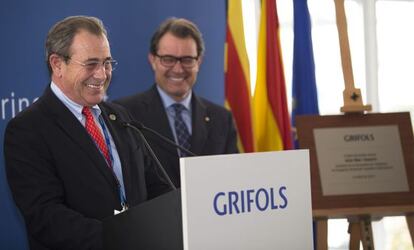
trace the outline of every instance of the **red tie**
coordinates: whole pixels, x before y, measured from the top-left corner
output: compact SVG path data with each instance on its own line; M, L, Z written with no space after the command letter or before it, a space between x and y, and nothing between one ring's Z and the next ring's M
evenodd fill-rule
M111 161L108 148L106 143L105 142L101 132L98 127L90 110L88 107L84 107L81 114L85 115L86 120L85 125L86 130L93 139L98 147L105 158L109 166L111 167Z

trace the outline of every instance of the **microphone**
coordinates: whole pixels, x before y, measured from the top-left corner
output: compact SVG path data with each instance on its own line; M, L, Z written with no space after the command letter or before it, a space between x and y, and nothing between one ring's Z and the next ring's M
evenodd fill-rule
M197 156L196 154L189 150L185 148L168 138L164 136L156 131L152 129L147 127L140 122L134 121L132 121L130 122L140 130L145 130L155 135L161 139L166 142L170 145L183 151L188 155L193 156Z
M136 132L140 137L144 143L145 146L149 152L151 156L155 162L157 166L162 173L168 184L173 191L176 191L177 189L176 187L171 180L168 174L160 162L158 158L155 154L153 150L149 144L145 137L140 130L135 126L128 122L121 121L121 124L125 127L130 128Z

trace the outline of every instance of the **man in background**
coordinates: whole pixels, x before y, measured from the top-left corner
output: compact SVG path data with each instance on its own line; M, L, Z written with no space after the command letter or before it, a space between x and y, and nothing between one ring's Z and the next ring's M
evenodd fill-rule
M26 224L30 249L103 249L102 220L114 214L114 210L122 210L145 201L147 197L143 147L119 121L131 119L120 105L104 103L103 99L108 88L116 61L112 58L106 30L98 18L83 16L73 16L58 22L49 31L46 42L46 59L50 74L51 80L42 96L32 105L9 122L5 134L4 151L8 181L15 201L23 216Z
M126 107L135 120L169 138L197 155L205 155L237 153L236 131L231 113L222 107L196 95L193 89L202 62L204 51L204 42L201 33L195 24L185 19L179 18L170 18L163 22L152 36L148 58L155 75L155 83L149 90L115 101ZM173 182L178 188L180 184L179 157L188 156L185 152L165 143L162 139L150 133L145 133L150 143ZM158 193L165 192L169 186L165 186ZM151 180L148 185L152 185Z

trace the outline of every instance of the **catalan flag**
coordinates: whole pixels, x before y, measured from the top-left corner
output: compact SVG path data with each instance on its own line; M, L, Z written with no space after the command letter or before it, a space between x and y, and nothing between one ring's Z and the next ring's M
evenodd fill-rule
M281 51L279 36L279 26L275 0L262 0L259 34L258 47L257 76L255 91L253 101L254 105L253 109L254 115L254 134L256 139L257 151L262 151L285 150L293 148L291 133L290 119L288 113L285 82Z
M241 1L239 0L228 0L227 25L226 29L225 64L225 87L226 107L232 111L238 131L238 145L240 152L254 152L255 150L252 122L251 101L249 63L245 45Z

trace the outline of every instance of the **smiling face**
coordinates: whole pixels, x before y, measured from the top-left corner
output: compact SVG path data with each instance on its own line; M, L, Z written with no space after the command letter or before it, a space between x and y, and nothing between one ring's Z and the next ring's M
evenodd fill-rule
M159 41L157 55L149 54L148 57L150 63L154 71L156 84L175 100L180 101L186 97L195 83L202 59L200 57L194 67L190 68L184 68L179 61L173 67L166 67L161 64L159 56L165 56L167 55L177 57L183 57L188 56L193 57L197 57L197 46L195 41L191 37L185 38L179 38L168 32Z
M70 48L70 58L66 63L60 55L52 55L49 60L53 70L52 77L53 82L59 87L66 96L76 103L85 106L93 106L103 101L105 94L110 82L112 74L111 70L105 70L102 63L106 60L111 59L109 43L105 35L98 36L90 33L83 29L74 36L73 42ZM92 70L82 65L93 61L97 61L101 62L98 68Z

